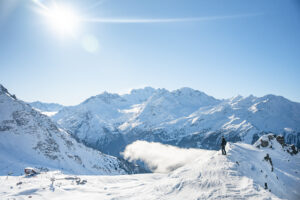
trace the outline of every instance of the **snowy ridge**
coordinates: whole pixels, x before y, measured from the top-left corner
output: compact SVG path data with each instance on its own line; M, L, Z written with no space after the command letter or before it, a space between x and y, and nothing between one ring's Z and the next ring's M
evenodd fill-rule
M49 116L50 117L54 115L65 106L59 104L53 103L45 103L38 101L34 101L36 102L27 103L32 106L31 107L45 115Z
M104 93L91 98L76 106L66 107L61 110L52 118L64 128L70 130L74 137L92 147L113 155L118 155L124 149L126 145L138 140L154 141L164 143L171 144L182 147L190 147L212 149L218 149L221 134L225 136L227 140L234 142L239 141L243 141L249 144L254 143L260 136L270 132L283 135L288 143L294 144L300 148L300 103L292 102L280 96L268 95L261 97L250 96L246 97L239 96L229 99L219 100L205 94L205 93L189 88L183 88L173 91L169 91L165 89L155 89L148 87L143 89L133 90L128 94L120 95L116 94Z
M17 99L12 95L0 84L0 173L2 175L10 173L14 175L23 174L24 168L28 166L46 168L53 170L59 170L65 173L82 174L123 174L130 173L130 168L120 160L114 157L106 155L98 151L88 148L83 145L78 143L69 133L59 128L48 117L33 109L26 103Z
M55 103L46 103L38 101L33 102L29 103L30 106L34 108L39 110L43 112L57 112L63 108L65 106Z
M54 172L42 174L33 179L27 179L23 177L10 177L7 181L4 177L0 177L2 185L0 189L0 195L6 198L15 198L13 197L25 198L29 196L47 199L78 199L86 198L91 199L143 199L147 200L160 199L168 200L179 199L285 199L296 200L300 198L299 186L300 180L300 159L299 154L292 155L283 150L282 146L275 140L272 140L273 148L268 147L260 148L248 144L240 143L228 143L226 147L228 156L221 155L220 151L195 149L192 151L185 149L177 149L184 154L193 154L194 158L182 166L168 173L161 173L130 175L116 176L78 176L82 180L86 180L86 183L82 185L74 183L69 176ZM274 169L272 172L270 163L263 158L268 154L272 158ZM168 152L161 151L161 154L170 154ZM23 183L18 186L14 186L20 181ZM53 184L49 181L51 178L55 180ZM265 183L267 183L268 188L265 188ZM13 189L9 188L13 185Z

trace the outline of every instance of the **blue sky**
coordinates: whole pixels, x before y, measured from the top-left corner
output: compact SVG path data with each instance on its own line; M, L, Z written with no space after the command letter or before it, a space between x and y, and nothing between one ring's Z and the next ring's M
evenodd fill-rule
M88 20L81 21L76 30L70 34L62 35L50 27L49 20L39 12L41 8L31 0L0 0L0 82L18 97L26 101L38 100L73 105L79 103L89 97L106 91L124 93L133 88L148 86L172 90L184 87L189 87L200 90L217 98L228 98L240 94L244 96L250 95L261 96L268 94L281 95L291 100L300 102L300 2L296 0L151 0L90 0L56 1L57 3L70 8L76 15ZM111 19L118 21L136 21L142 23L110 23ZM39 1L49 8L54 1ZM171 22L156 22L158 20L175 19ZM143 23L143 20L154 20L156 23ZM103 20L107 23L92 21L96 19Z

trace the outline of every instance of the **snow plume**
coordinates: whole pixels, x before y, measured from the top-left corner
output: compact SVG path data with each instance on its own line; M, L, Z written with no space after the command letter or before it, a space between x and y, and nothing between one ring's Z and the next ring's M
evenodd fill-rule
M201 155L202 151L195 149L183 149L173 146L169 145L165 145L160 143L141 141L136 141L128 146L127 145L123 154L124 158L130 161L135 161L139 160L144 162L148 166L151 171L164 173L172 171L194 160Z

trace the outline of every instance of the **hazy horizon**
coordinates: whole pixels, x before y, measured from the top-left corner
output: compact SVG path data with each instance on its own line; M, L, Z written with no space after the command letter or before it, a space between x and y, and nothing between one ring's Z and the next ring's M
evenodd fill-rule
M164 88L156 88L149 86L144 86L146 87L136 88L132 88L127 91L121 92L117 92L103 91L97 94L86 97L82 97L82 100L79 102L72 104L66 105L68 104L64 104L57 102L53 101L53 102L42 101L38 99L37 100L27 101L23 99L20 100L22 100L29 103L37 102L48 103L52 103L59 104L65 106L74 106L79 104L83 102L91 97L95 96L100 95L106 92L112 94L117 94L121 96L123 95L130 94L132 90L135 90L144 89L148 87L152 88L156 90L161 89L165 89L171 92L185 88L188 88L202 92L204 92L206 95L211 96L215 98L220 100L224 99L228 99L233 98L239 96L241 96L245 98L250 96L261 97L268 95L282 96L283 97L293 102L300 103L300 102L294 101L285 97L281 95L271 94L266 94L262 96L258 96L251 94L244 96L240 94L237 94L233 96L228 97L224 97L218 98L203 91L188 87L183 87L171 90ZM13 93L8 89L8 90L10 93L16 95L18 99L20 97Z

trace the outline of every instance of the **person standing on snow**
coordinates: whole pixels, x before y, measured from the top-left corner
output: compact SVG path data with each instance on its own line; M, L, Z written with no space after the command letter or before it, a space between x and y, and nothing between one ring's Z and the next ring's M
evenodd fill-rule
M222 137L221 145L222 149L222 155L226 155L226 152L225 147L227 142L224 137L223 135Z

